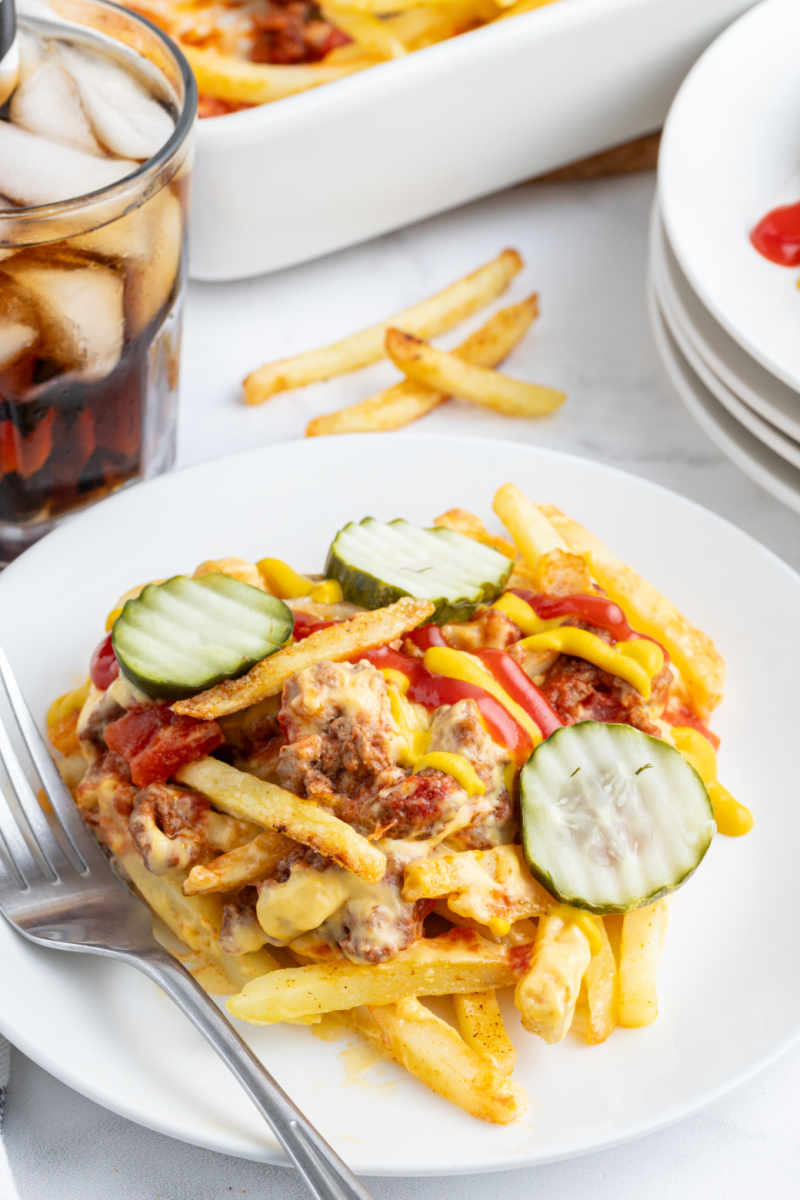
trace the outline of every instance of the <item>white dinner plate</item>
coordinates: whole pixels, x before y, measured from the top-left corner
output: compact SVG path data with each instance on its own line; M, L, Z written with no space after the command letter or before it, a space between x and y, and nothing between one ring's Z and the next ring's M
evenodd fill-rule
M798 273L768 262L749 243L749 233L760 218L776 205L800 200L800 161L796 115L800 110L800 73L797 69L797 47L800 43L800 7L795 0L768 0L744 16L719 37L690 72L673 103L665 128L659 160L659 201L669 241L687 279L713 317L760 363L792 387L800 391L800 293L795 285Z
M652 329L660 356L672 383L689 411L717 446L752 479L774 496L796 512L800 512L800 472L746 429L717 398L694 370L683 354L670 328L666 312L661 308L655 283L650 280L648 299Z
M800 442L800 394L770 373L737 344L710 315L691 288L669 246L657 206L655 206L651 225L650 240L650 257L657 279L660 297L666 299L696 354L702 358L722 383L756 413L796 442Z
M365 435L281 444L171 475L122 493L63 526L25 554L0 577L0 629L19 679L40 720L53 696L82 679L110 607L131 584L192 568L212 555L279 556L308 571L321 569L332 534L346 522L370 514L425 523L453 505L471 508L497 528L490 505L497 485L512 479L537 499L554 502L591 527L714 637L728 662L727 698L713 722L722 739L721 778L755 811L756 829L747 838L715 840L700 870L672 901L670 927L660 969L658 1022L644 1030L617 1030L605 1044L591 1048L572 1036L552 1047L524 1033L510 1003L505 1012L520 1054L515 1074L531 1095L527 1115L511 1127L484 1125L443 1101L397 1067L377 1066L354 1078L342 1043L325 1043L301 1027L238 1027L290 1094L348 1161L361 1173L407 1175L499 1170L589 1152L647 1133L698 1109L765 1065L800 1035L800 951L796 910L796 847L800 839L800 806L796 802L796 680L800 667L800 579L775 556L722 519L663 488L592 462L550 451L496 441ZM27 1054L76 1089L134 1121L195 1144L250 1158L282 1161L275 1142L225 1068L155 986L120 963L34 947L0 922L0 1029Z
M800 443L791 439L755 412L721 379L698 351L691 336L692 328L675 297L656 236L655 240L651 229L650 276L662 316L681 354L698 378L726 410L756 438L793 466L800 469Z

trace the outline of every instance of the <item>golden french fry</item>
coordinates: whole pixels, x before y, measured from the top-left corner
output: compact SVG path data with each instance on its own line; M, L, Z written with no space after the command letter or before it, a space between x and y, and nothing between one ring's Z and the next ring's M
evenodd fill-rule
M675 606L582 526L551 505L541 505L541 511L567 544L567 548L585 558L594 577L610 598L622 607L632 625L640 632L650 635L663 644L680 672L692 704L699 716L706 718L722 698L725 668L723 660L710 638L694 626Z
M349 825L310 800L302 799L275 785L259 779L216 759L205 758L184 766L175 774L177 779L204 795L219 808L233 816L253 821L283 834L331 859L337 864L372 883L379 883L385 872L386 860L384 855Z
M476 24L483 24L487 0L450 0L445 6L420 4L386 17L383 21L411 52L454 36Z
M480 1119L503 1124L511 1122L523 1113L528 1101L524 1090L462 1040L452 1027L425 1007L413 996L390 1005L370 1006L369 1012L380 1031L386 1048L391 1056L434 1091Z
M617 962L602 918L594 917L602 942L601 950L593 955L584 975L583 986L587 1001L586 1041L591 1044L597 1044L606 1040L618 1023L618 1003L619 981Z
M401 427L423 416L448 399L447 395L406 380L359 403L312 420L306 430L306 436L373 431L387 431ZM492 367L502 362L521 339L538 313L538 297L534 295L521 303L502 310L452 352L458 357L479 366Z
M349 372L378 361L386 356L385 337L389 326L399 325L413 333L431 337L448 330L499 296L522 267L522 259L515 250L506 250L495 259L437 294L371 327L330 345L279 362L269 363L250 374L244 381L245 403L257 404L280 392Z
M469 851L414 861L406 866L403 896L408 901L447 897L448 908L457 915L470 918L489 927L494 934L503 936L515 921L538 915L554 905L555 901L531 875L524 862L521 847L514 845L502 845L485 851Z
M368 10L360 11L349 6L340 8L334 5L323 2L321 6L323 16L345 34L360 47L362 54L372 54L379 58L387 60L403 56L408 53L408 49L385 22L380 20Z
M509 558L516 559L518 552L514 543L504 538L490 534L481 520L475 515L466 510L459 508L454 508L435 518L433 522L434 526L448 528L494 548Z
M553 550L565 550L567 545L541 511L513 483L506 483L499 488L493 499L494 511L510 534L534 578L538 580L537 564L539 559Z
M225 994L239 990L256 977L278 969L276 960L265 949L238 955L225 954L218 945L222 924L222 900L217 896L184 896L179 880L164 875L158 876L148 871L139 855L133 852L119 856L119 860L134 886L149 906L193 953L194 962L187 964L206 990Z
M260 661L244 676L220 684L187 700L180 701L172 706L175 712L203 719L214 719L246 708L280 692L285 682L301 669L321 661L343 661L394 640L426 621L434 613L434 605L428 601L404 598L381 609L358 614L343 623L320 630Z
M472 932L454 929L435 938L423 939L386 962L371 966L364 966L347 961L316 963L274 973L274 982L264 988L257 979L228 1001L228 1009L233 1015L257 1024L267 1024L322 1013L354 1008L363 1004L376 1005L392 1003L411 995L445 995L460 992L475 992L516 982L509 948L489 941Z
M662 899L654 904L625 915L622 925L619 972L619 1024L624 1027L640 1027L653 1023L658 1015L657 994L657 975L659 961L667 926L668 909L666 900Z
M206 560L198 566L194 573L194 578L198 578L211 573L222 573L261 590L266 590L263 580L256 565L238 556L232 556L214 560Z
M229 891L262 880L272 871L279 860L286 855L293 845L292 840L273 830L268 829L257 835L253 840L227 853L220 855L207 865L197 864L192 868L183 884L183 893L188 896Z
M452 1001L459 1029L464 1041L479 1055L487 1060L500 1074L508 1076L512 1073L517 1056L517 1052L506 1031L494 989L482 992L453 995Z
M348 12L370 14L377 16L388 15L401 12L419 5L420 0L327 0L327 6L338 15L331 19L336 20L340 11ZM458 8L461 4L461 0L437 0L437 6L446 11L449 7Z
M386 350L397 366L412 380L445 394L457 396L506 415L522 417L536 417L552 412L566 400L566 394L554 389L518 380L489 369L468 364L454 355L438 350L416 336L392 327L386 333Z
M181 40L181 47L193 70L200 93L235 103L261 104L286 97L344 77L381 60L363 51L360 59L330 65L326 63L291 65L280 65L257 63L207 48L200 48Z
M540 916L537 937L532 949L529 969L520 979L515 990L515 1005L521 1011L523 1027L530 1032L536 1034L549 1044L555 1044L563 1039L570 1027L582 980L591 958L588 939L577 923L565 920L558 914Z
M501 20L520 15L538 8L543 7L555 2L555 0L519 0L510 7L506 7L506 0L495 0L498 6L505 9L496 19Z

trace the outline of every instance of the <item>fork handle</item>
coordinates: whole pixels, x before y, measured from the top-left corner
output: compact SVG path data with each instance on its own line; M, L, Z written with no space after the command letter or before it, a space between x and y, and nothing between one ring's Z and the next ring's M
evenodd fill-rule
M375 1200L371 1194L295 1105L242 1039L187 969L161 948L155 947L125 958L152 979L181 1009L237 1078L273 1131L305 1182L312 1196L320 1200Z

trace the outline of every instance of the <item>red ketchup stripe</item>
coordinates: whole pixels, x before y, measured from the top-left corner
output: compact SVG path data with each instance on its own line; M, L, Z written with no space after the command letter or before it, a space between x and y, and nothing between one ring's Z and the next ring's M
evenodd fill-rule
M544 695L529 678L520 665L504 650L490 648L478 652L477 656L501 686L528 714L540 729L543 738L547 738L556 729L562 727L562 722Z
M526 732L496 699L483 689L473 684L433 674L426 669L421 661L385 646L362 654L359 659L369 661L379 669L394 669L407 676L410 682L407 695L410 700L432 710L444 705L452 705L463 699L471 698L475 701L488 730L495 741L506 747L518 763L526 761L532 749L530 740Z

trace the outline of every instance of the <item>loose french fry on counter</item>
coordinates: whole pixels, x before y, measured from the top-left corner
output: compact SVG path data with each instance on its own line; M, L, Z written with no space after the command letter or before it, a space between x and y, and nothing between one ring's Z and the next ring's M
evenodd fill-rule
M479 1055L486 1060L500 1073L507 1076L511 1074L517 1057L517 1052L506 1030L494 989L481 992L454 995L452 1001L460 1033L467 1044Z
M454 929L435 938L424 939L384 963L366 966L342 960L287 969L273 973L273 982L255 980L239 994L228 999L228 1009L233 1015L257 1024L266 1024L368 1005L384 1005L415 995L446 995L461 992L475 992L516 983L512 956L521 952L487 940L472 932Z
M656 1020L658 1012L657 995L657 976L659 962L667 927L668 913L667 901L663 899L651 905L626 914L622 923L619 972L619 1024L624 1027L639 1027L651 1024Z
M386 333L386 349L393 361L408 377L425 386L451 396L456 396L505 415L521 417L538 417L554 411L566 400L566 394L552 388L515 379L487 368L471 365L455 355L437 349L418 337L393 327Z
M306 436L373 431L387 431L401 427L425 415L448 399L448 395L407 379L363 401L332 413L315 418L306 428ZM538 297L533 295L523 302L500 311L451 353L465 362L488 368L498 366L520 341L538 314Z
M293 845L293 840L270 829L266 829L251 841L228 852L220 855L207 865L197 864L192 868L183 884L183 892L186 896L230 891L262 880L272 871L280 859L286 855Z
M390 1005L370 1006L369 1011L380 1030L390 1056L439 1094L480 1119L501 1124L512 1122L524 1112L527 1102L524 1090L462 1039L452 1027L421 1004L416 997L408 997Z
M569 550L584 557L594 577L610 598L621 605L632 625L640 632L649 635L664 645L681 674L691 702L698 715L704 720L721 700L724 683L724 662L710 637L698 629L667 599L652 585L621 560L596 537L552 505L541 505L540 510L567 545Z
M200 48L181 40L181 48L191 66L201 93L234 103L261 104L286 97L344 77L379 62L380 58L363 48L359 57L348 62L280 65L253 62L208 48Z
M233 816L256 822L283 834L331 859L337 864L372 883L380 882L385 872L386 857L351 826L310 800L300 798L274 784L262 780L214 758L205 758L181 767L175 777L182 783L206 796L216 806Z
M285 682L297 672L320 661L343 661L392 641L420 625L434 613L434 605L427 601L404 598L382 609L358 614L344 623L320 630L260 661L245 676L227 681L173 705L174 712L202 719L214 719L246 708L280 692Z
M263 366L249 375L244 382L246 404L257 404L280 392L349 372L379 361L386 356L386 330L396 325L422 337L433 337L453 327L495 299L506 289L511 280L522 268L522 259L515 250L506 250L494 260L435 295L369 328L328 346Z
M545 914L539 918L537 937L532 947L529 970L520 978L515 990L515 1003L521 1014L524 1028L540 1037L550 1045L562 1040L570 1028L583 977L591 958L589 939L578 923L564 919L560 911L551 915Z
M530 874L523 860L521 847L516 845L503 845L484 851L468 851L419 860L406 865L403 895L407 901L447 897L448 910L488 926L493 933L500 936L506 934L514 921L538 915L554 905L553 899Z

